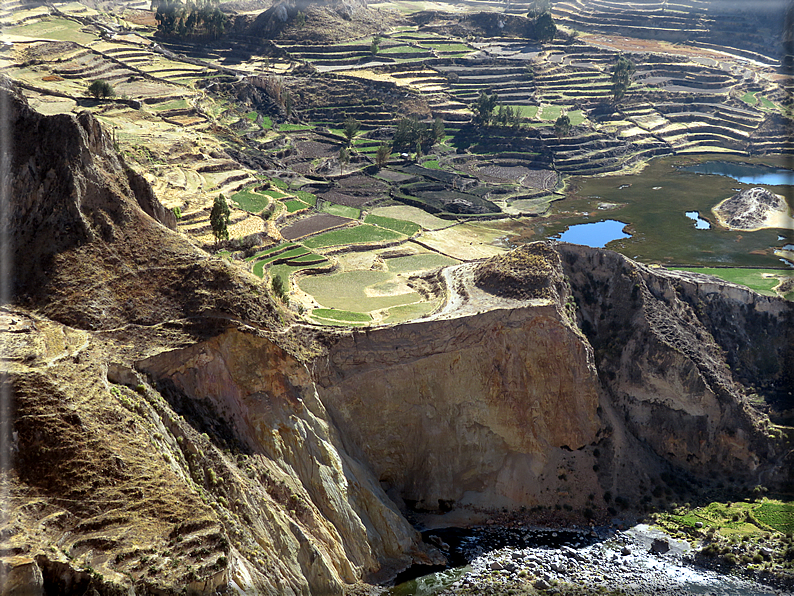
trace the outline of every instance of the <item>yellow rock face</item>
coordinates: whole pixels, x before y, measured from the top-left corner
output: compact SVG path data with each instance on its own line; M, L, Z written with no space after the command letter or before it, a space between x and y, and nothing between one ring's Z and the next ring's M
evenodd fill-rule
M341 429L365 454L379 479L422 507L436 509L440 501L489 507L537 505L546 483L540 478L554 463L556 448L577 449L593 441L599 428L597 380L589 347L552 306L492 311L476 316L414 324L353 334L332 347L325 369L320 373L321 397Z

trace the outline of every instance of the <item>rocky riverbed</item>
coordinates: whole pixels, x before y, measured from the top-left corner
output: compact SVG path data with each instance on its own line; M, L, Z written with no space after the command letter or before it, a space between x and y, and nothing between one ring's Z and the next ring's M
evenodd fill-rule
M537 590L559 593L563 584L581 585L591 588L603 588L604 592L621 591L628 595L643 596L658 594L677 596L700 594L711 596L751 596L792 594L759 583L694 566L691 561L693 550L689 543L673 539L661 532L642 524L625 531L603 530L598 532L594 542L581 548L566 546L553 549L541 547L517 548L503 548L482 554L471 561L470 570L440 594L447 596L478 593L483 589L488 593L505 593L509 590L531 586Z

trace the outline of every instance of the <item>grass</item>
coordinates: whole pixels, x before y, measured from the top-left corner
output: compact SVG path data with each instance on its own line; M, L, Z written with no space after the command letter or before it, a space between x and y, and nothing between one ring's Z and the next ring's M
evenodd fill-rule
M790 277L794 276L794 271L790 270L764 269L729 268L676 268L683 271L688 271L712 275L726 281L746 286L761 294L774 296L777 294L772 290L780 281L777 276L784 277Z
M285 193L281 192L277 190L266 190L261 193L275 199L280 199L285 198L290 195L288 195Z
M539 116L541 120L548 121L556 121L561 114L562 107L555 105L553 106L545 106L543 107Z
M288 213L294 213L299 211L310 207L311 206L298 199L288 199L283 201Z
M397 287L398 283L393 273L383 271L363 270L355 270L327 275L306 277L299 281L300 289L311 295L324 307L345 311L363 313L417 302L421 297L415 292L399 292L390 293L390 289Z
M372 322L372 317L365 313L333 309L317 308L312 311L312 316L324 319L330 319L335 321L352 322Z
M32 23L6 28L3 32L7 35L17 35L38 38L62 41L72 41L83 44L86 44L97 40L97 36L91 34L87 34L82 32L83 25L75 21L61 18L48 18Z
M385 322L392 323L402 322L411 320L428 314L434 310L435 304L431 302L422 302L397 306L388 309Z
M285 250L289 248L297 246L296 244L289 242L273 246L258 252L252 256L245 259L248 262L253 261L261 257L281 250Z
M245 189L234 194L230 198L232 202L236 203L239 208L252 213L258 213L267 207L271 199L263 194L258 193L250 189Z
M412 236L422 228L418 224L408 221L369 214L364 219L365 224L371 224L383 228L394 231L407 236Z
M282 123L278 128L279 132L300 131L311 130L314 128L309 125L298 124Z
M421 163L422 166L429 169L441 169L441 167L438 160L434 159L435 160L428 160Z
M367 224L335 230L318 235L308 239L303 243L309 248L318 248L346 244L351 244L372 243L398 240L404 238L402 234L383 228Z
M352 207L328 202L324 202L319 210L332 215L335 215L352 219L358 219L361 213L359 209Z
M450 265L458 264L460 261L435 253L424 253L420 254L386 259L386 263L389 271L393 273L407 273L416 271L433 269L439 267Z
M514 111L515 109L520 114L522 118L534 118L537 114L538 110L538 106L516 105L511 105Z
M316 206L317 199L315 195L309 192L303 191L295 191L295 195L298 199L311 206Z
M328 263L325 261L321 263L312 265L300 265L296 266L283 264L275 265L270 267L269 271L271 278L279 277L282 280L284 288L289 288L289 280L292 275L293 274L299 271L310 269L326 267Z

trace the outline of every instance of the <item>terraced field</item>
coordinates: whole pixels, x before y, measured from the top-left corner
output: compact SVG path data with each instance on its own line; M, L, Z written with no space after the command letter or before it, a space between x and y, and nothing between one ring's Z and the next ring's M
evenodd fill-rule
M56 2L50 7L13 0L0 9L4 38L13 42L13 50L0 53L3 69L21 83L33 106L47 114L91 109L109 131L128 163L144 175L166 207L180 211L179 229L206 251L220 250L261 278L281 278L287 291L286 304L321 325L369 325L420 316L433 310L433 302L406 283L409 277L450 262L490 256L510 246L509 237L531 238L520 218L544 216L568 191L569 176L605 175L638 170L654 156L709 152L756 156L790 151L791 89L780 62L756 36L727 44L725 36L758 17L736 15L724 20L702 13L711 0L681 0L674 6L654 0L629 5L608 0L555 2L557 23L581 29L580 37L563 33L545 44L507 34L485 36L470 11L494 11L494 5L483 0L433 3L433 8L448 6L450 14L425 15L381 32L376 52L370 34L323 45L298 33L273 41L239 27L218 41L200 41L153 38L147 2L126 5L114 16L75 2ZM374 164L378 148L391 143L399 120L414 118L420 127L439 119L445 130L435 141L394 151L380 167ZM483 92L518 115L510 125L477 125L474 105ZM216 244L209 222L210 205L219 193L230 205L229 241ZM620 102L613 99L611 70L621 52L637 66L629 88ZM88 84L101 78L114 85L115 99L97 100L88 96ZM529 3L515 2L497 9L511 15L525 16ZM400 1L389 6L408 16L426 4ZM561 115L569 116L571 131L558 135L553 125ZM348 140L343 124L352 118L360 129ZM359 279L334 299L336 285ZM729 52L717 52L712 46L720 41Z

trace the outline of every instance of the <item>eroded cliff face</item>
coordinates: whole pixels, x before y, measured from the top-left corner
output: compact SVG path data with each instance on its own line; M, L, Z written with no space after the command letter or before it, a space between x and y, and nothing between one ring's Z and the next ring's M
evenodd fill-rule
M589 347L571 326L556 304L507 310L494 310L478 315L354 333L332 347L327 358L316 364L321 396L348 441L361 451L382 483L419 508L435 510L457 504L493 508L505 506L515 508L547 501L540 494L557 485L557 467L565 450L578 450L595 441L599 429L597 381Z
M197 404L204 403L214 419L224 420L234 438L250 456L264 462L272 476L289 488L300 505L283 524L273 528L269 539L284 546L276 550L280 566L289 570L293 579L304 578L310 594L341 594L344 585L363 579L386 579L414 562L430 563L441 560L440 556L423 548L418 534L408 523L385 493L369 469L345 450L339 435L316 394L314 384L306 366L270 341L251 331L231 330L211 340L187 349L168 353L139 362L138 367L158 380L158 384L179 411L184 408L193 411L189 418L197 419Z
M612 252L571 245L558 246L577 303L582 329L593 347L603 394L602 404L616 435L611 444L613 458L622 459L620 443L632 437L647 445L661 462L700 477L716 475L752 484L769 483L779 486L787 481L786 474L780 474L776 462L783 454L783 443L768 433L769 423L748 405L741 385L734 378L727 360L735 361L742 354L732 352L741 337L750 342L740 348L765 350L769 357L767 365L777 371L790 357L790 346L784 344L792 306L782 300L760 296L749 290L711 278L651 269ZM744 310L755 311L754 317L736 317L734 313ZM715 321L716 312L723 315Z

